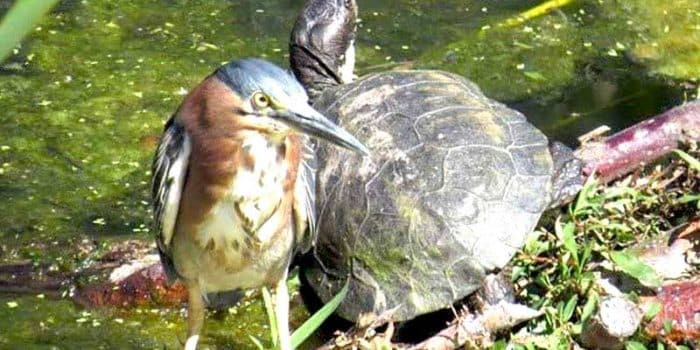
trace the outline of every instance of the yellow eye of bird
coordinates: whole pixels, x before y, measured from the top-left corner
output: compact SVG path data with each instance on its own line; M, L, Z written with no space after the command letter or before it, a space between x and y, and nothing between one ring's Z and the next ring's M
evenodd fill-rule
M270 105L270 100L268 96L261 92L257 92L252 96L252 101L255 107L259 109L267 107Z

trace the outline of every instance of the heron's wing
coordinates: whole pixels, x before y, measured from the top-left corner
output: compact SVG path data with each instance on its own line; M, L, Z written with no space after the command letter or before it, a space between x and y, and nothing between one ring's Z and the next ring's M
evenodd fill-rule
M170 280L175 277L174 269L169 254L169 247L173 234L179 208L180 201L187 175L188 164L191 150L190 140L184 128L173 115L166 124L164 132L156 153L152 166L153 179L152 190L153 209L157 236L156 240L163 264Z
M317 230L316 225L316 175L317 161L314 142L307 137L302 137L302 156L300 160L295 186L294 201L294 213L297 247L297 251L303 253L308 251L315 242Z

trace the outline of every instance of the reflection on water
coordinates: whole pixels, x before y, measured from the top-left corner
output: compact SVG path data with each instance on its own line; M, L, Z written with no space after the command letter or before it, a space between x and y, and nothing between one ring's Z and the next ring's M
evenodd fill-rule
M647 76L643 70L637 67L629 67L624 71L612 72L608 70L594 72L585 80L569 87L556 98L551 99L544 104L536 98L514 101L510 105L526 114L529 120L540 128L544 133L573 147L578 145L577 137L602 125L609 125L613 131L621 130L639 121L682 103L688 98L689 91L664 79Z
M177 106L183 94L221 63L237 57L258 56L285 65L288 33L302 0L267 1L103 0L81 1L65 0L48 17L0 71L0 212L0 263L28 259L68 271L101 254L111 242L129 238L151 239L148 186L151 155L164 120ZM486 93L524 112L545 133L575 146L575 137L603 123L617 129L678 104L693 94L695 87L678 82L692 77L693 71L672 79L656 73L672 72L677 65L660 59L668 56L682 58L682 62L695 62L690 49L700 42L698 24L672 25L685 18L699 18L697 2L677 1L671 10L662 9L663 2L640 0L624 2L582 2L513 28L499 28L495 25L540 1L429 1L405 0L384 2L359 1L361 7L358 46L358 70L360 74L394 67L439 68L467 76L483 87ZM0 347L137 348L176 347L184 329L177 311L160 310L84 312L63 301L4 295L0 300ZM265 320L261 305L255 303L243 308L238 315L221 315L218 321L207 322L207 338L221 347L253 347L246 335L252 332L265 340ZM654 36L659 32L675 33L684 28L690 28L679 45L686 45L672 55L655 52L675 41ZM0 1L0 12L12 1ZM84 251L87 241L93 249Z

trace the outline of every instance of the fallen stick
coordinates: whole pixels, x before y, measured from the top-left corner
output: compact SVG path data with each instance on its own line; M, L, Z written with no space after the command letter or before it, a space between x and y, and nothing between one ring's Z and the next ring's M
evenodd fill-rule
M540 316L542 312L530 308L526 306L505 301L502 301L494 305L488 305L479 313L474 314L466 313L452 324L435 335L416 345L409 348L409 350L443 350L461 348L464 344L471 343L482 349L491 345L491 336L499 331L511 328L520 323L534 318Z
M572 3L572 0L550 0L545 2L520 13L503 21L498 24L499 27L511 27L519 25L525 22L535 18L539 17L548 13L556 9L563 7Z
M685 143L700 141L700 101L694 101L671 109L659 115L639 123L601 140L586 142L575 151L575 156L585 162L584 177L595 173L600 182L606 183L621 177L644 165L649 164L659 159Z

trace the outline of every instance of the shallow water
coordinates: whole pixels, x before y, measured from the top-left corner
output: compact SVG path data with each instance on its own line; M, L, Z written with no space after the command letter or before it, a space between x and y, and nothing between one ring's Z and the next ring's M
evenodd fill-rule
M29 260L65 271L74 270L105 251L111 242L134 238L149 239L149 170L153 149L166 117L176 109L183 94L224 61L245 56L263 57L285 66L288 33L302 1L206 1L164 0L130 1L63 1L41 24L0 71L0 229L0 263ZM617 130L694 97L700 64L700 5L695 1L674 1L670 6L654 0L618 1L581 1L515 27L498 27L499 23L539 3L535 1L407 1L361 2L361 21L358 36L358 74L398 67L437 68L459 73L478 83L488 95L520 110L549 136L575 146L577 136L604 123ZM176 348L185 330L178 310L82 310L68 301L27 295L1 295L0 300L0 348ZM208 319L205 337L212 348L254 348L247 335L251 333L265 340L265 317L258 301L231 313ZM304 318L304 310L298 309L297 319ZM0 1L0 10L10 2Z

